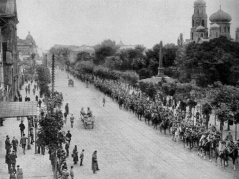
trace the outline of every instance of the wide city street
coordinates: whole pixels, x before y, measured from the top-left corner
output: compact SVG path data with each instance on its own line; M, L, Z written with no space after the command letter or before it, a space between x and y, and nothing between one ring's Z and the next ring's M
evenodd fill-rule
M106 107L102 106L103 93L99 92L92 84L88 87L78 79L74 79L75 83L75 87L68 87L67 83L68 81L67 74L57 69L56 74L56 90L63 93L64 98L63 111L66 103L69 103L70 114L74 115L76 120L73 128L71 128L69 118L64 128L65 131L70 130L73 136L70 148L70 156L71 155L74 145L78 145L78 151L85 150L84 166L74 165L74 169L76 178L87 179L95 178L110 179L158 179L162 178L169 179L221 179L219 178L229 179L238 178L239 174L239 170L233 171L231 163L229 160L230 166L224 171L220 166L220 161L218 161L218 166L216 166L214 161L210 162L198 156L194 148L190 153L189 149L183 147L182 142L176 143L171 140L171 136L161 134L159 130L156 130L136 118L134 114L124 110L120 110L117 103L106 97ZM48 151L44 156L39 154L35 154L34 145L31 145L31 150L27 150L25 155L22 154L22 149L18 146L18 152L17 164L23 168L24 178L52 179L52 174ZM5 163L5 154L4 143L6 135L10 135L10 141L14 135L20 141L19 121L15 118L11 118L4 120L4 125L1 129L0 135L2 140L0 140L0 173L1 179L8 179L7 166ZM85 129L80 119L80 111L83 106L85 108L90 107L95 117L95 124L94 129ZM99 170L96 175L92 173L91 166L91 158L94 150L98 150ZM73 164L73 159L70 157L66 161L69 168ZM30 99L34 101L34 97L31 91ZM25 98L25 91L21 89L21 93ZM27 119L23 120L27 129Z
M81 178L124 179L140 179L153 178L157 179L161 178L176 179L193 179L217 179L222 178L227 179L238 178L239 174L239 170L233 171L231 163L229 160L230 166L224 171L221 167L218 159L218 167L214 163L197 156L197 154L193 149L190 153L189 149L183 147L182 143L176 143L171 140L171 136L161 134L159 130L155 130L150 126L146 125L143 121L139 121L134 114L120 109L115 101L114 103L110 98L106 98L106 107L102 106L103 93L96 90L92 84L86 89L86 85L77 79L74 79L75 83L75 87L68 87L67 82L68 81L66 73L58 70L56 74L56 91L63 92L64 100L64 105L69 102L69 110L77 119L72 130L70 126L69 118L65 130L71 130L73 137L70 149L73 150L73 145L77 145L79 151L85 148L85 158L83 167L75 166L76 175ZM85 129L82 123L79 119L80 111L83 106L85 109L89 106L95 116L95 124L94 129ZM98 157L100 170L95 176L91 171L91 156L94 150L98 150ZM73 164L71 157L67 164Z

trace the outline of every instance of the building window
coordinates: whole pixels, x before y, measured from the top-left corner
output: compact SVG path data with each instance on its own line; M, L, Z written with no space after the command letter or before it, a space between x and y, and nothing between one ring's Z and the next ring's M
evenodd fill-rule
M205 23L204 25L204 20L202 20L202 25L204 28Z
M228 27L228 32L230 32L230 27Z
M224 27L224 32L226 32L226 27Z
M192 20L192 27L194 27L194 20Z
M218 32L216 32L216 39L218 36Z

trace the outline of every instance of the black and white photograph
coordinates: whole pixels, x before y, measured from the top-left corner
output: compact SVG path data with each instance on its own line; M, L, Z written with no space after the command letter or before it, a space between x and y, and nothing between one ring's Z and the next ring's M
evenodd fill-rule
M239 179L239 36L239 0L0 0L0 179Z

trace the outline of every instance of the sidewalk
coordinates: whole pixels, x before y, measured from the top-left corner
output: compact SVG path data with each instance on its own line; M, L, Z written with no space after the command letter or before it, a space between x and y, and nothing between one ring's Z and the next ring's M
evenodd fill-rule
M22 148L18 146L17 153L17 161L16 165L20 165L20 169L21 167L23 169L23 173L24 179L27 178L31 179L35 178L40 179L52 179L52 174L50 160L49 162L48 150L46 150L45 155L37 154L35 154L35 143L32 145L30 150L26 150L26 155L23 155ZM11 142L14 136L19 142L20 144L20 128L19 130L20 119L19 121L15 118L6 118L3 124L4 126L0 128L0 139L1 137L0 144L0 179L9 179L8 169L7 168L7 164L5 164L5 153L6 155L5 147L5 143L6 135L10 136L10 140ZM25 101L25 95L26 97L25 88L26 84L25 84L20 91L23 101ZM34 84L34 82L31 86L31 91L29 96L29 94L26 96L30 97L31 101L35 101L35 96L34 96L32 91ZM26 118L24 118L25 131L24 131L27 136L28 133L28 122ZM36 96L37 94L39 98L39 91L36 91Z

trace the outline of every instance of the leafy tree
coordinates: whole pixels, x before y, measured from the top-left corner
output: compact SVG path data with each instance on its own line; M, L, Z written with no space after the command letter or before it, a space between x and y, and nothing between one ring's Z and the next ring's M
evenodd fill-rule
M197 76L199 80L199 85L205 87L209 84L212 84L217 81L220 81L221 83L229 85L230 84L235 85L238 80L234 78L232 78L232 74L238 74L237 68L238 64L239 54L239 47L238 43L233 42L229 40L225 37L221 37L219 38L213 39L208 42L204 42L203 44L199 44L191 43L186 47L186 51L179 59L179 52L177 57L178 71L180 71L181 76L180 78L185 82L190 82L193 76Z
M48 86L51 82L50 70L45 66L43 65L39 65L41 66L37 66L36 73L37 71L37 79L39 83L40 92L40 96L44 95L46 96L50 96L50 93L49 86Z
M50 53L55 55L55 57L56 61L60 62L62 65L66 65L67 62L71 62L69 60L70 50L69 48L61 47L53 47L50 49Z
M95 48L95 56L94 63L98 65L101 64L103 64L105 62L105 58L111 56L115 55L115 54L119 48L114 41L112 41L108 39L109 40L104 40L101 44L97 45L93 48Z

